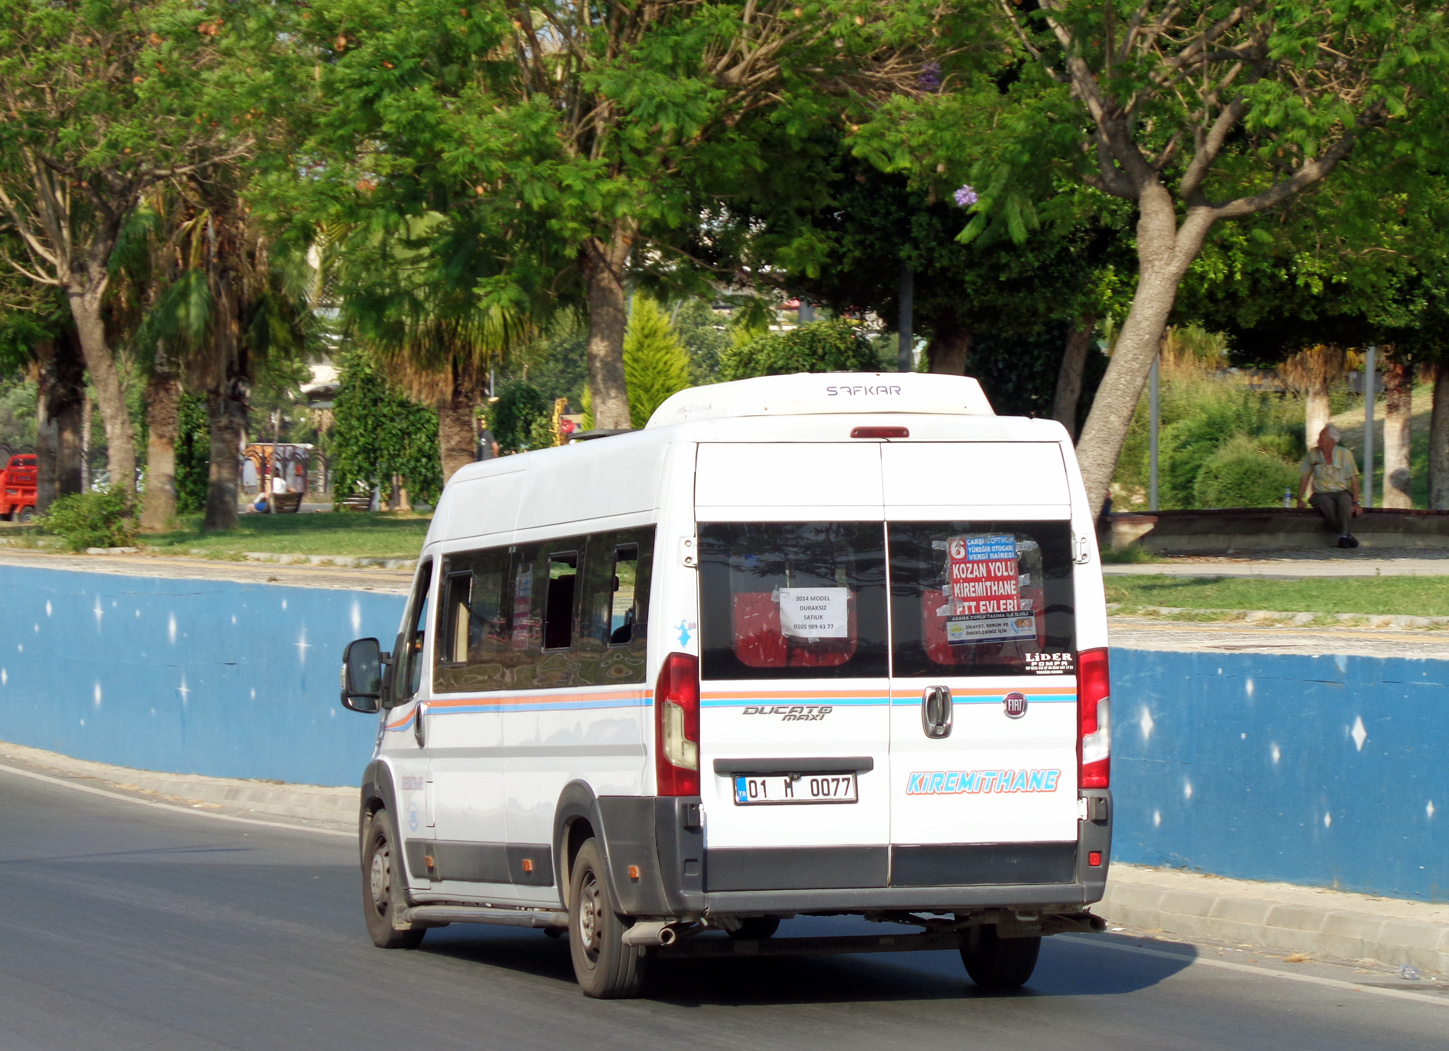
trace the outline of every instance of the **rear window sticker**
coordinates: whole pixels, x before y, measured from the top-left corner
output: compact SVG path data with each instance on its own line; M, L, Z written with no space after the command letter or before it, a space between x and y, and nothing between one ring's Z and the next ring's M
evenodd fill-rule
M849 587L818 587L814 588L778 588L778 597L781 629L782 635L805 639L828 638L845 638L849 636L848 610Z
M1053 652L1037 652L1023 654L1026 670L1036 674L1071 674L1076 670L1073 654L1069 651L1055 651Z
M1020 576L1016 540L1008 533L950 538L947 546L951 612L957 616L979 614L1016 612L1022 609ZM962 642L987 638L1010 638L1016 635L964 636Z
M1009 612L972 614L949 617L946 622L946 634L948 645L961 645L989 641L1006 641L1022 639L1036 640L1036 619L1030 612L1017 610Z

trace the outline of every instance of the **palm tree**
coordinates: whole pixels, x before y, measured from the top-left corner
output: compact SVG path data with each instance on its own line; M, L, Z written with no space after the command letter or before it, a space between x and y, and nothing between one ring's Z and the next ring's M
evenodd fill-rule
M434 211L415 217L403 217L381 231L359 226L341 241L335 264L341 313L347 327L373 351L386 373L418 399L437 404L440 457L444 483L460 467L476 459L475 410L487 397L490 372L533 339L548 304L541 295L531 299L516 285L500 279L498 247L478 231Z

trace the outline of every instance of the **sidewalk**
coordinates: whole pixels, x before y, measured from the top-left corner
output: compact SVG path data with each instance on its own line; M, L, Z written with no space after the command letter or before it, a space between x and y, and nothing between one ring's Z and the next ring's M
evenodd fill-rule
M1242 881L1114 863L1105 899L1092 909L1114 927L1128 927L1169 937L1246 945L1273 951L1415 968L1419 971L1449 973L1449 905L1383 898L1285 884ZM358 790L350 787L325 787L147 772L85 761L18 745L0 743L0 768L155 805L203 811L234 820L258 820L333 836L355 837Z
M1314 577L1440 576L1449 576L1449 552L1321 549L1299 552L1278 552L1253 556L1163 556L1162 561L1147 563L1108 563L1103 565L1104 576L1137 575L1256 577L1287 580Z

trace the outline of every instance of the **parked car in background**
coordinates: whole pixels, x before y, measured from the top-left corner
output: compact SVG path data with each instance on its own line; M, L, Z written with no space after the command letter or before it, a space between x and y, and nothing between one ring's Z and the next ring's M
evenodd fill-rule
M38 460L35 454L18 454L10 457L6 468L0 475L0 519L29 522L35 513L37 490Z

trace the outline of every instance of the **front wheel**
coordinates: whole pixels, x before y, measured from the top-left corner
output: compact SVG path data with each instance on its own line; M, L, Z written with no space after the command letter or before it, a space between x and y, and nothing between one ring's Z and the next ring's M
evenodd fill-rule
M989 989L1008 989L1021 987L1031 978L1038 959L1042 937L1002 938L994 924L970 928L961 947L960 952L968 975L977 986Z
M601 854L596 840L591 838L582 845L573 863L570 882L569 941L570 953L577 982L586 996L603 999L635 997L641 990L648 960L648 950L642 947L624 945L621 941L627 924L616 912L607 887Z
M362 856L362 891L365 919L369 935L377 947L414 949L422 942L427 929L398 923L397 918L402 909L406 907L400 840L396 836L390 816L386 810L378 810L369 820L366 826Z

